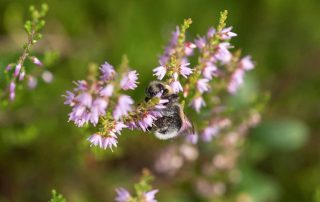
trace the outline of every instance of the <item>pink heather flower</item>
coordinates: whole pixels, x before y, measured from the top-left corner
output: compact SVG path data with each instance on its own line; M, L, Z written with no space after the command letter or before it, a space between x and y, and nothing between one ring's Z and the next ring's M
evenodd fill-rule
M197 37L199 38L195 39L195 43L198 48L199 49L200 49L204 48L206 44L206 40L205 37Z
M215 58L219 60L224 64L228 63L228 61L229 63L232 57L232 55L228 49L231 48L230 43L224 42L225 43L221 43L218 45L218 49L216 55L215 53Z
M87 107L90 107L92 103L92 99L93 99L91 95L92 94L90 94L86 92L85 92L81 94L79 94L76 98L76 100L83 105Z
M156 104L154 108L158 109L162 109L167 107L166 106L162 105L169 102L169 100L165 99L160 99L159 103L157 105Z
M9 87L9 97L11 101L15 99L15 91L16 85L14 81L11 81Z
M30 89L34 89L37 85L37 78L36 78L32 76L28 76L27 79L28 84L27 82L27 84L29 88Z
M19 74L22 67L20 63L16 65L14 73L14 77L17 77Z
M108 137L104 137L102 141L102 147L100 148L107 149L105 148L110 148L112 150L113 147L117 147L118 140L117 142L116 136L106 136Z
M105 110L108 104L107 101L101 98L96 98L93 102L91 107L91 111L90 122L94 124L95 126L98 123L99 119L99 117L105 115Z
M188 134L186 137L186 141L192 144L197 144L199 136L198 138L198 134Z
M193 54L193 50L197 47L194 43L188 42L186 42L185 45L185 52L186 56L191 56Z
M212 78L212 76L217 76L217 68L213 63L209 62L205 65L207 66L203 69L202 75L203 73L204 78L211 80Z
M120 85L123 90L127 90L131 89L132 90L136 88L137 87L137 83L138 75L136 71L134 70L135 71L130 71L124 76L120 82Z
M192 75L192 69L188 67L190 64L190 63L185 62L187 61L182 61L181 64L180 69L180 73L183 77L187 78L191 73Z
M78 127L82 127L84 124L88 122L89 118L90 118L88 113L86 111L86 107L82 105L75 105L72 110L70 114L69 112L69 121L73 121Z
M177 80L176 80L171 83L170 84L171 87L174 93L179 93L177 92L183 91L183 89L181 83Z
M209 126L205 128L202 134L202 139L207 142L211 141L213 137L214 137L218 134L220 129L218 127L214 126Z
M228 40L232 38L233 37L237 36L237 34L233 32L231 32L232 28L233 27L227 27L229 28L224 28L221 32L221 38L224 40Z
M77 87L73 90L77 91L75 92L79 91L81 92L89 90L88 89L88 83L84 80L78 80L80 81L75 81L74 83Z
M102 74L100 78L102 79L100 80L107 81L112 80L116 73L113 66L111 65L107 62L105 62L105 63L101 65L100 69L101 73Z
M95 126L98 122L99 121L99 117L105 115L105 110L107 106L107 102L104 99L100 98L93 99L92 95L86 92L80 94L74 97L74 95L69 92L67 92L68 96L64 96L67 98L65 104L68 104L73 107L71 112L69 115L69 121L74 121L77 126L81 127L86 123L90 122L91 123Z
M129 121L131 122L126 123L129 129L132 130L138 128L137 124L133 121Z
M123 116L127 115L130 110L131 112L132 108L131 106L134 102L129 95L121 95L118 99L118 103L113 112L113 115L116 120Z
M74 93L73 93L69 91L66 92L67 95L62 95L66 98L66 102L65 100L64 104L68 105L72 106L71 107L75 105L74 98L75 100L75 96Z
M238 68L238 70L237 68L233 74L232 73L231 79L228 85L228 89L229 93L234 94L235 94L238 89L239 89L243 82L244 73L244 69L240 68Z
M149 112L151 116L156 117L155 119L163 116L161 112L159 111L153 110L155 111L151 111ZM162 107L161 108L165 108L166 107L162 105ZM156 106L156 109L160 109L160 108L157 108Z
M176 45L178 40L178 37L180 33L179 26L176 26L176 31L174 31L173 30L172 35L171 42L170 40L171 45Z
M103 137L99 134L95 134L91 135L87 140L91 143L91 146L99 146L101 149L103 146Z
M159 58L159 63L162 64L166 64L167 63L169 59L169 55L163 54L165 55L161 55Z
M114 89L114 86L112 84L108 84L106 87L102 88L102 90L100 92L100 96L109 97L111 97L113 93Z
M114 132L120 134L118 135L122 134L120 133L123 128L127 128L127 126L122 122L117 122L115 125L115 127L113 131Z
M8 64L5 69L5 71L10 71L12 69L13 65L12 64Z
M153 116L154 115L148 114L142 119L143 120L139 122L139 126L140 125L142 129L145 128L144 131L147 130L148 127L152 126L153 121L157 119Z
M254 64L251 58L251 56L245 56L245 57L241 59L239 64L241 68L245 69L246 70L250 70L254 68Z
M166 67L162 65L160 66L156 67L158 68L153 69L154 74L152 74L158 78L158 80L162 80L164 77L167 71Z
M147 131L148 127L152 127L153 121L156 120L156 117L152 115L151 114L151 113L144 115L144 117L136 123L138 124L136 125L140 125L139 126L143 131Z
M30 57L31 62L38 66L43 66L42 62L37 58L35 56L31 56L33 57Z
M159 191L157 190L152 190L148 192L144 192L143 194L144 202L157 202L156 198L155 200L155 194Z
M198 113L200 112L200 108L206 105L202 97L201 96L197 96L199 97L194 98L191 103L191 105Z
M19 74L19 79L21 82L24 78L26 73L25 71L21 71L20 76Z
M212 27L210 28L209 29L207 33L207 38L209 38L209 39L213 37L216 32L216 30Z
M107 105L107 103L105 102L98 102L98 104L95 104L95 101L93 105L91 108L91 112L87 115L89 116L89 120L95 127L96 125L99 121L99 117L105 115L105 109ZM98 100L94 100L96 101Z
M150 114L146 115L143 119L143 123L144 122L146 126L152 126L153 121L157 119L156 118Z
M202 93L208 91L209 89L208 82L210 81L207 79L199 79L197 82L197 88L200 93Z
M130 202L131 198L131 196L129 192L125 189L121 187L119 188L117 188L116 191L117 195L115 199L116 202Z

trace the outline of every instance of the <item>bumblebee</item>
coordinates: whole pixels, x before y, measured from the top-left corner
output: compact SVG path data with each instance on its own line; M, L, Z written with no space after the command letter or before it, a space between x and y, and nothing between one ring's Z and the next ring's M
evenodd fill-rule
M152 97L158 96L162 99L168 100L168 102L164 104L165 108L159 110L163 116L154 121L154 126L149 129L154 133L157 138L164 140L169 139L175 137L184 132L192 130L193 132L193 126L184 113L183 108L179 102L179 98L178 94L174 93L171 87L163 82L157 81L152 81L146 89L145 91L146 95L145 100L147 103Z

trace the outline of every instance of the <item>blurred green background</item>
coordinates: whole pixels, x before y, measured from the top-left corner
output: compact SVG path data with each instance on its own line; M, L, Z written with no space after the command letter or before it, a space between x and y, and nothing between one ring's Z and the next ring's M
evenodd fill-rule
M194 19L188 37L193 37L205 34L209 26L216 26L220 10L229 10L228 25L232 25L238 36L233 41L235 47L241 47L244 54L251 54L257 63L257 67L248 78L263 91L270 91L271 98L264 114L261 125L251 131L240 162L243 179L238 188L252 196L255 202L320 202L320 56L320 0L299 1L295 0L224 0L165 0L159 1L135 0L112 1L106 0L74 0L62 1L48 0L49 10L43 40L35 47L34 52L43 60L41 53L48 50L60 53L58 62L48 66L56 77L51 85L42 83L33 91L19 92L16 103L0 110L0 202L33 201L48 201L52 187L64 194L69 201L113 201L115 187L120 186L130 187L137 180L143 167L147 167L151 169L155 156L159 149L172 142L162 142L149 135L134 133L120 136L120 146L113 154L109 151L103 152L90 148L85 140L90 131L78 128L73 124L67 122L69 108L63 105L63 93L74 86L71 81L85 78L88 64L92 62L102 63L106 60L115 65L119 64L123 54L127 54L131 64L140 74L140 87L144 88L152 78L152 70L158 63L157 57L169 39L170 32L187 17ZM26 36L23 31L23 23L28 17L28 7L32 4L39 6L43 1L19 0L0 0L0 65L3 69L8 63L16 61ZM157 198L162 202L207 201L195 193L181 174L180 179L157 176L154 186L161 188ZM141 101L142 91L132 96Z

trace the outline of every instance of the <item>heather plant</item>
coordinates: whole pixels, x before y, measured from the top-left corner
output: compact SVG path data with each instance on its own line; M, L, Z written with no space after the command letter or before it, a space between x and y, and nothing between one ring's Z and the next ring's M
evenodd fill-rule
M191 19L186 19L183 24L175 29L168 44L163 53L159 58L159 65L152 70L156 80L160 81L171 88L173 93L178 95L180 99L179 103L187 117L183 125L195 128L179 135L185 137L184 141L179 140L164 147L154 161L154 169L159 175L176 176L182 168L198 161L201 172L196 173L193 180L190 184L200 196L208 199L225 200L238 200L239 197L236 192L232 195L226 194L238 183L237 178L238 163L248 130L258 124L268 96L261 94L256 94L239 104L236 100L241 100L242 89L246 73L254 68L255 64L249 55L242 56L240 50L232 51L231 39L237 36L230 27L226 27L227 11L221 12L218 26L209 28L205 36L199 36L193 40L188 40L187 31L192 23ZM138 130L150 133L150 128L155 126L155 121L163 116L162 111L170 101L161 97L162 93L135 105L133 99L125 93L129 90L145 90L138 87L138 73L130 68L126 57L123 57L122 63L116 68L106 62L99 67L95 66L90 66L87 80L75 81L76 88L71 92L67 90L65 103L73 108L69 116L69 121L73 121L79 128L90 124L100 129L87 139L93 145L104 149L108 148L112 149L118 145L118 137L123 129ZM137 190L137 198L132 197L130 193L124 188L118 188L116 200L120 202L140 201L142 197L147 198L143 201L155 201L154 195L158 190Z
M25 84L29 89L34 89L37 85L38 81L37 77L41 76L44 82L49 83L52 81L53 77L52 73L48 71L43 68L43 63L37 57L33 55L31 51L32 47L36 45L41 38L43 37L41 33L44 27L46 22L44 19L46 15L48 10L48 6L46 4L42 4L40 9L38 11L33 5L29 8L31 19L26 21L24 25L24 29L27 35L27 39L23 46L23 50L20 56L16 62L8 64L4 70L5 81L4 88L0 95L2 100L8 99L12 102L15 98L17 89L22 89ZM26 60L31 61L27 64ZM31 65L32 63L35 67Z
M155 200L155 195L157 194L159 190L157 189L153 189L151 183L153 181L153 177L148 170L143 170L143 173L139 182L134 185L135 195L130 194L130 192L126 189L121 187L117 188L116 187L116 192L117 196L115 197L115 201L118 202L157 202L156 198Z
M227 106L227 100L236 94L244 81L245 72L254 69L254 63L249 55L242 57L239 50L232 52L232 46L229 40L238 35L232 31L232 27L226 27L227 11L221 12L219 24L216 28L211 27L205 36L191 40L187 39L186 32L192 23L191 19L186 19L183 24L172 33L171 39L164 52L159 59L159 66L153 69L154 76L159 80L170 86L173 92L179 95L181 106L187 105L192 107L198 114L192 121L196 130L185 134L189 142L196 143L200 135L204 141L210 141L212 137L219 133L220 127L225 127L216 123L218 118L217 114L228 114L232 117L237 117L237 112L230 112L231 108ZM87 139L91 144L104 149L108 148L112 149L118 145L118 137L124 128L141 130L147 133L154 124L154 121L163 116L162 111L170 100L162 99L160 94L147 101L134 105L133 99L125 93L130 90L145 90L138 87L138 73L130 68L126 57L124 57L118 69L106 62L99 67L91 66L87 79L75 82L76 86L73 91L67 91L65 104L69 105L73 110L69 114L69 121L73 121L79 128L88 125L98 126L98 130ZM192 57L197 57L197 62L192 65L190 61ZM185 127L191 127L189 120L185 119ZM203 108L212 113L200 113ZM231 118L221 118L222 120L226 119L233 125ZM214 114L215 120L206 119ZM243 109L244 113L251 108ZM189 115L193 113L188 110ZM206 121L201 122L202 118Z

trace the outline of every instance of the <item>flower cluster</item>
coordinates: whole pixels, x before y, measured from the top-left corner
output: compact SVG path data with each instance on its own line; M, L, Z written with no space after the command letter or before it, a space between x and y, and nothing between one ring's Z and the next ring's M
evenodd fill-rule
M221 14L221 20L219 25L217 29L213 28L209 29L206 35L195 40L195 43L200 54L198 60L199 62L194 71L195 73L193 77L187 82L186 87L184 92L184 96L187 97L192 89L193 86L195 91L191 103L191 105L198 113L202 107L206 105L206 102L204 101L203 94L208 92L210 89L210 83L213 78L218 78L222 79L226 74L228 72L225 72L233 61L233 55L230 50L232 46L229 41L234 37L238 35L232 31L232 27L225 28L225 24L224 21L226 18L227 13L225 12Z
M72 111L69 115L69 121L73 121L78 127L81 127L89 122L95 126L98 122L100 117L106 115L106 110L109 100L112 95L114 90L114 85L110 82L114 80L116 72L110 64L106 63L99 68L101 73L100 80L93 80L90 84L87 80L82 80L75 82L76 88L74 88L73 92L67 91L66 94L66 101L63 103L72 107ZM132 104L130 99L130 103L127 102L127 109ZM123 104L123 101L120 103Z
M91 124L95 127L100 121L102 124L102 129L88 138L88 140L92 145L101 147L102 148L111 148L117 146L117 134L119 135L122 129L127 127L123 122L124 117L128 115L129 112L133 110L132 106L134 103L133 99L129 96L123 93L122 91L132 90L137 87L138 73L134 70L129 70L127 62L125 58L122 66L124 70L120 76L118 75L113 66L106 62L98 69L100 73L98 78L94 75L90 75L89 81L83 80L75 82L76 86L73 91L67 91L65 97L66 99L64 103L72 107L72 111L69 114L69 121L73 121L78 127L82 127L86 124Z
M232 58L232 53L228 50L232 47L228 41L237 34L231 32L232 28L231 27L218 30L212 28L209 29L206 36L200 37L194 41L200 54L198 59L199 63L195 68L195 73L193 78L186 84L186 88L184 92L184 96L187 97L192 89L193 85L195 92L190 105L199 113L202 107L206 106L206 103L202 95L210 90L210 86L209 84L212 79L221 75L221 70L224 68L217 68L220 66L226 65L230 62Z
M240 60L237 64L237 66L233 73L232 74L230 80L228 84L228 89L229 93L234 94L235 94L240 87L243 83L243 79L245 72L253 69L254 68L254 64L252 61L250 56L246 56Z
M16 63L11 63L7 65L4 71L6 76L9 83L6 88L4 96L8 95L9 98L12 102L16 96L16 88L18 84L26 80L27 86L31 89L35 88L37 84L37 78L36 78L39 73L42 74L42 78L44 82L49 83L52 81L53 77L52 73L42 68L43 64L37 57L30 55L30 51L32 46L36 44L42 37L41 33L40 33L43 28L45 24L44 18L48 10L48 6L46 4L42 4L41 10L34 9L36 8L32 6L30 8L31 20L26 21L24 27L26 32L28 36L28 40L24 45L22 54ZM32 63L39 67L32 71L32 67L27 69L24 64L27 59Z
M156 198L155 200L155 196L158 192L158 190L156 189L152 189L152 187L150 183L153 179L154 178L150 175L148 170L144 170L140 182L136 184L135 185L136 196L132 196L128 190L124 188L121 187L116 189L117 196L115 197L115 201L118 202L157 202Z
M87 140L94 146L99 146L99 147L104 149L109 148L112 150L113 147L117 147L117 142L118 144L117 137L117 133L118 135L122 134L120 133L123 128L127 128L127 126L121 122L113 122L111 127L108 127L108 130L103 133L96 133L90 136Z
M160 57L159 61L160 65L153 70L154 74L158 79L158 80L162 80L167 74L168 78L167 80L168 84L172 87L173 91L177 93L183 90L181 83L179 79L181 76L185 78L192 74L192 70L188 61L188 56L191 56L193 53L193 49L197 47L195 44L190 42L186 42L185 37L186 39L185 33L191 23L191 19L187 19L181 27L177 27L176 30L172 33L172 37L170 42L166 48L164 54Z
M117 147L118 140L118 136L124 128L135 129L146 131L150 129L156 119L162 116L161 112L160 112L167 100L160 99L159 97L155 97L147 102L144 102L137 106L134 106L134 100L128 95L124 94L124 91L133 90L137 87L138 73L134 70L130 70L127 59L124 57L122 64L120 66L120 72L117 72L113 66L106 62L99 67L99 76L90 74L88 79L75 82L76 87L71 91L66 92L64 104L69 105L72 109L69 115L69 120L75 123L79 128L89 124L95 126L99 125L99 131L90 136L87 140L94 146L97 146L103 149Z
M161 56L159 61L160 65L153 70L155 75L160 80L167 76L167 82L172 88L175 93L183 91L184 98L187 98L190 94L192 97L190 104L199 114L201 108L207 105L204 96L205 93L210 93L212 81L215 77L218 80L226 80L230 77L229 82L225 89L226 89L233 94L238 90L243 81L244 72L254 68L254 65L249 55L238 61L236 60L238 56L229 50L234 47L230 44L230 40L238 35L232 31L232 27L226 27L225 21L227 17L227 11L221 13L220 23L216 29L212 27L208 30L207 34L194 40L194 43L186 41L186 30L192 21L187 19L181 27L177 27L175 32L172 33L172 37L170 43L165 49L165 53ZM193 68L190 68L189 57L192 56L195 48L199 51L198 62ZM187 81L178 80L181 76L187 79ZM235 60L238 64L235 65Z

